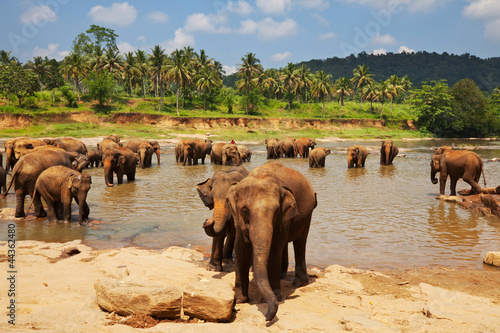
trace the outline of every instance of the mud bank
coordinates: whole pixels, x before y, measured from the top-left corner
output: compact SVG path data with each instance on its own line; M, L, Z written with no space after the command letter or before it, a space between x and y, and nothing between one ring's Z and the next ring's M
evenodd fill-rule
M22 128L31 125L47 122L56 122L104 124L109 123L121 124L123 125L137 123L168 128L217 129L215 128L239 127L248 129L249 131L263 129L277 130L284 129L315 129L332 130L345 128L368 127L386 127L386 120L364 119L296 119L274 118L227 118L217 117L213 118L207 117L194 118L188 117L174 117L157 114L147 114L132 112L121 112L113 113L108 116L98 116L92 111L79 111L42 115L14 114L0 114L0 127ZM401 121L397 123L401 129L410 130L416 130L412 121Z

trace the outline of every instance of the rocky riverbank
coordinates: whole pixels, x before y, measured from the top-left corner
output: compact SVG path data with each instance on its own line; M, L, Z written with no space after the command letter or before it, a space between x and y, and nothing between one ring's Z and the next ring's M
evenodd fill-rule
M267 305L256 302L260 299L255 284L251 283L251 304L236 304L228 323L213 323L198 319L193 312L187 309L187 304L204 290L206 294L231 295L234 282L234 272L213 273L205 271L206 257L200 252L192 249L172 248L161 251L129 248L96 251L77 241L66 243L46 243L34 241L19 241L17 245L15 266L16 272L15 298L8 297L9 280L0 279L0 300L4 307L15 299L15 326L8 324L6 315L0 323L0 331L25 332L35 330L39 332L240 332L302 332L311 331L334 332L348 331L361 332L470 332L474 331L495 332L500 326L500 290L498 286L498 269L475 271L439 268L407 269L375 272L348 268L335 265L323 269L309 268L310 285L296 289L292 288L293 271L283 282L282 286L286 300L280 304L277 316L272 322L266 323L264 317ZM153 289L160 286L184 290L183 314L176 320L159 321L143 314L127 317L103 311L98 302L99 281L110 281L122 285L140 285ZM7 268L7 251L2 251L0 258ZM7 249L7 242L0 242L0 248ZM200 307L210 311L210 302ZM135 303L146 303L143 298L138 298ZM213 303L215 307L222 308L221 303ZM133 327L150 327L141 330Z

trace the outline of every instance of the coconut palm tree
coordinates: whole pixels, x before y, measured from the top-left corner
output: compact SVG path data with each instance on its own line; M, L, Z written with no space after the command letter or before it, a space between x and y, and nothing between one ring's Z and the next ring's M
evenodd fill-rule
M146 76L148 72L149 68L148 58L146 52L142 50L138 50L136 51L135 52L135 58L136 66L140 73L140 79L142 83L143 95L144 98L146 95Z
M378 83L374 82L371 82L363 87L361 90L361 98L365 100L369 100L371 103L371 108L373 111L373 102L378 100L380 96Z
M167 80L173 82L176 86L176 106L177 114L179 117L179 94L180 88L189 83L192 78L192 72L188 64L188 58L183 56L183 52L179 50L172 51L170 62L165 66L165 71Z
M393 113L393 101L395 97L399 95L399 93L403 91L401 84L401 79L396 76L397 75L392 75L387 81L389 87L388 87L391 91L391 95L390 100L391 98L391 117Z
M401 88L403 91L404 92L408 92L411 87L413 84L412 80L407 76L409 75L406 75L401 78ZM405 93L405 97L404 100L406 98L406 94Z
M0 50L0 65L7 65L19 63L18 59L15 57L9 55L13 52L12 51L8 51Z
M47 61L43 60L42 57L38 56L33 58L33 61L28 61L27 65L26 63L26 68L30 69L37 75L38 85L40 90L43 90L42 81L41 82L42 77L46 76L51 77L51 73Z
M206 110L206 95L211 93L212 89L220 88L222 85L222 81L218 75L218 73L210 67L206 66L201 69L195 77L195 84L198 90L199 91L203 92L204 99L204 110Z
M125 56L125 60L123 62L123 68L124 86L128 88L128 93L130 97L132 94L132 88L137 85L140 80L141 76L141 72L136 65L136 60L132 52L128 52Z
M387 81L381 81L378 85L378 91L375 93L379 94L377 99L381 102L382 106L380 115L380 119L382 119L384 107L385 99L387 98L392 100L394 97L394 91L389 82L389 80L385 80Z
M164 61L166 57L164 48L163 50L160 45L155 45L153 49L151 49L152 53L149 57L151 64L151 76L154 82L155 96L156 98L158 95L158 88L160 85L161 71Z
M215 70L219 78L222 80L226 73L226 72L223 68L222 64L218 61L215 60L213 63L213 70Z
M286 92L288 104L288 108L291 109L291 103L295 98L295 94L299 85L299 81L298 74L293 63L288 63L286 67L282 68L281 71L280 79L283 81Z
M339 96L340 108L339 112L340 118L342 115L342 106L344 106L344 97L353 94L354 92L351 81L346 77L342 77L342 78L337 79L335 83L334 82L333 92L333 96Z
M86 71L86 59L83 55L76 53L71 53L63 59L63 63L61 69L62 73L66 76L67 79L73 79L74 84L74 88L77 92L79 102L81 102L80 96L80 92L79 79L85 75Z
M252 89L256 84L255 80L263 71L262 65L260 64L260 60L256 57L254 53L249 52L241 58L241 64L237 64L240 66L237 71L237 76L242 78L236 83L239 91L245 90L248 97ZM246 114L248 114L248 102L246 105Z
M313 76L309 69L304 65L300 66L297 71L298 84L300 89L304 91L304 100L306 104L308 101L308 90L311 86L312 82L312 78Z
M316 97L322 101L322 110L323 118L325 118L325 103L324 98L332 94L331 78L330 74L326 75L324 71L320 70L316 74L313 79L312 84L311 90L311 94Z
M122 71L123 69L123 57L120 55L118 50L109 46L106 51L106 52L104 56L104 64L103 69L108 69L111 74L116 70L117 71Z
M373 83L374 79L373 80L374 75L369 73L369 69L367 65L359 65L358 68L353 70L353 77L351 80L352 83L356 85L357 92L361 92L360 95L360 109L361 111L363 96L362 98L362 91L363 86Z

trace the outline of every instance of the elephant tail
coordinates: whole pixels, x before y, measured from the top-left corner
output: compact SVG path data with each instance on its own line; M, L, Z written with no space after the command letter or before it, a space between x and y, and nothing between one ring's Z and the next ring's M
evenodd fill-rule
M7 189L2 196L2 199L5 199L8 194L8 192L10 189L12 185L15 181L15 177L17 176L17 171L18 170L12 172L12 174L11 179L9 185Z
M486 181L485 177L484 170L483 166L481 166L481 171L483 175L483 177L484 187L488 186L486 185Z
M26 217L27 216L34 202L34 199L37 193L37 191L36 186L33 193L33 196L29 206L28 207L25 213Z

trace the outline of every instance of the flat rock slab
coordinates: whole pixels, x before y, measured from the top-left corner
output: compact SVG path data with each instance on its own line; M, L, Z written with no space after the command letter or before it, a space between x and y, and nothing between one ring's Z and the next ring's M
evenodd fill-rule
M125 316L135 313L147 314L159 319L175 319L189 317L214 322L224 322L231 319L234 302L234 292L231 283L216 277L217 273L208 272L203 268L192 264L197 261L196 251L191 252L181 248L177 254L172 248L158 256L151 256L148 251L130 248L122 249L118 252L111 251L97 258L96 263L106 276L98 279L94 285L99 306L109 312L114 312L120 315Z
M495 266L500 267L500 252L487 252L483 261L486 264Z

